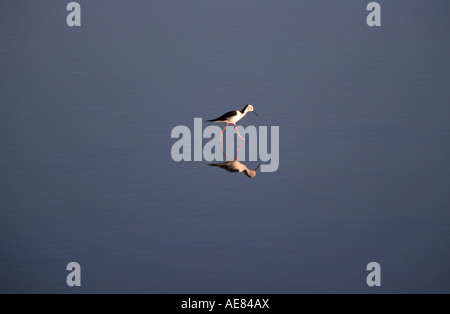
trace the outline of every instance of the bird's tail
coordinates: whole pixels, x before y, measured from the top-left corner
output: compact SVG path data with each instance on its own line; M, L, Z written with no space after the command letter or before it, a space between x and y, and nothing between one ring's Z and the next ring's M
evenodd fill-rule
M203 122L214 122L214 120L206 120Z

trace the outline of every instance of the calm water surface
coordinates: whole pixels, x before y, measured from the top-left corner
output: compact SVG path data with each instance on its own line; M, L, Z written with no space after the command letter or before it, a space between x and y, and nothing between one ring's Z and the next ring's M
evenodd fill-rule
M71 261L82 264L82 292L211 293L398 292L450 292L449 214L450 202L450 58L448 1L379 1L382 7L382 28L372 29L365 24L367 2L326 0L320 1L151 1L106 1L82 2L82 28L67 28L65 5L62 1L2 2L0 10L0 292L75 292L66 286L66 265ZM231 173L203 162L174 162L171 157L171 129L179 124L193 128L194 117L212 119L227 111L241 109L246 102L255 106L260 118L248 114L241 125L280 126L280 167L276 173L257 172L252 180L242 173ZM382 266L382 286L376 290L366 287L366 265L374 260ZM244 162L253 170L259 162Z

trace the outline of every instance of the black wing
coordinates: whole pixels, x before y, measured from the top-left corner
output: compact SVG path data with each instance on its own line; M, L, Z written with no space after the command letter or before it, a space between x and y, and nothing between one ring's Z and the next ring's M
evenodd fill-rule
M222 121L223 121L230 117L235 116L237 115L237 111L231 111L229 112L228 112L221 116L215 119L209 120L207 120L207 122Z

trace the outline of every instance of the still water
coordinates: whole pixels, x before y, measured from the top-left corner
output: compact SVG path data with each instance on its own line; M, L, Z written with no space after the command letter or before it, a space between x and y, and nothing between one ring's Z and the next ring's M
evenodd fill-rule
M8 1L0 5L0 292L40 292L251 293L450 292L450 213L450 55L448 1L382 1L382 27L371 28L366 25L366 4L359 1L103 1L82 1L82 27L70 29L66 24L66 3L59 1ZM194 118L212 119L228 111L240 109L249 102L260 116L247 115L238 125L280 126L279 169L275 172L231 172L205 162L173 162L171 130L179 124L193 129ZM66 284L66 264L76 261L82 266L82 287L69 289ZM382 267L382 287L370 289L366 284L366 264L377 261ZM251 171L257 168L259 162L241 162Z

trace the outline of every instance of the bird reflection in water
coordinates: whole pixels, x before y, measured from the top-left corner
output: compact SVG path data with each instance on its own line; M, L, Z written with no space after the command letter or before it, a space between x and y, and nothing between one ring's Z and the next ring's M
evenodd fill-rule
M211 163L207 165L212 166L219 167L228 171L228 172L232 172L239 173L243 172L250 178L254 178L256 174L256 170L259 168L259 164L256 169L252 170L247 168L247 166L237 160L239 152L244 142L242 142L238 148L238 150L234 161L230 161L230 160L227 155L223 152L222 145L220 145L223 154L226 158L228 161L217 163Z

